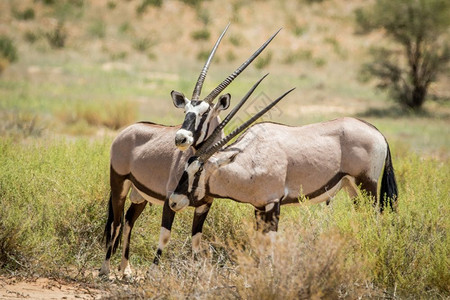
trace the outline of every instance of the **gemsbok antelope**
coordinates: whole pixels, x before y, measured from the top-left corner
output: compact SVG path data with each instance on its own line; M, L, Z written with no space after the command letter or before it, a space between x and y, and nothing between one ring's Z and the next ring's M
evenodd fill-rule
M169 198L169 206L175 213L190 205L200 209L208 204L208 198L227 198L239 202L252 204L255 208L255 212L257 228L264 232L277 231L281 205L298 203L305 198L314 204L329 200L342 188L346 189L353 198L358 192L358 186L379 201L381 211L388 205L394 210L398 193L389 146L385 138L373 125L355 118L342 118L330 121L298 127L293 127L270 122L263 122L252 126L233 143L223 148L232 138L247 128L255 118L252 118L227 136L211 146L213 141L206 141L189 160L175 190ZM379 194L376 187L381 175L381 189Z
M200 74L194 89L191 100L187 99L184 95L178 92L172 91L173 104L178 108L183 108L185 112L185 120L181 126L166 126L148 122L142 122L134 124L124 129L114 140L111 147L110 168L110 186L111 190L108 208L108 216L104 233L106 244L106 256L98 275L107 275L110 271L110 258L117 248L122 227L125 201L131 188L130 198L131 204L125 215L122 258L119 269L126 276L131 276L131 269L129 263L129 252L131 232L135 222L144 209L148 202L166 206L168 197L174 189L188 159L195 151L217 127L220 121L218 116L220 111L228 108L231 98L229 94L221 95L217 103L213 103L214 99L261 53L272 40L278 32L269 38L257 51L229 76L202 101L199 100L203 84L211 61L223 37L229 26L229 23L216 42ZM175 214L167 206L166 213L166 221L162 222L159 244L154 262L157 263L162 251L170 236L171 225ZM201 230L208 211L195 211L191 235L196 236ZM214 140L220 139L223 135L223 130L214 136ZM193 239L193 248L200 243L197 239ZM211 203L213 199L205 196L205 201ZM178 148L173 144L174 139Z

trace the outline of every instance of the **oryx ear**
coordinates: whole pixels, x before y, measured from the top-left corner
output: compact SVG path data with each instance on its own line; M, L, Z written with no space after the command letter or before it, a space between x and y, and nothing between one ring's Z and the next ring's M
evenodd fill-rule
M219 158L213 158L212 162L219 168L225 165L233 162L240 151L237 151L230 156L226 156Z
M184 108L188 100L185 98L184 94L173 90L171 93L171 94L175 107L180 108Z
M215 104L215 109L218 110L227 110L230 105L231 99L231 95L228 93L220 96L218 101L216 105Z

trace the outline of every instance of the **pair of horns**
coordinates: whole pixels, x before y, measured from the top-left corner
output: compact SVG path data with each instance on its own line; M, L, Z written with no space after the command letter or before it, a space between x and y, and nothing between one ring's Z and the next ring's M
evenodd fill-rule
M251 63L267 46L279 32L282 29L280 28L277 32L270 37L260 48L253 53L249 59L248 59L231 74L220 84L203 100L211 104L214 99ZM214 46L199 76L193 92L192 99L190 100L199 100L203 84L208 70L213 57L222 39L231 24L229 23L219 37Z
M295 88L289 90L268 105L263 109L256 114L251 118L241 125L228 135L211 146L211 145L216 137L242 106L248 99L254 91L264 78L266 78L268 74L266 74L257 82L253 86L241 100L225 118L201 146L197 151L195 155L198 157L201 162L207 161L212 155L218 151L233 138L237 135L243 131L248 127L255 121L263 115L268 111L280 101L288 94L294 90Z

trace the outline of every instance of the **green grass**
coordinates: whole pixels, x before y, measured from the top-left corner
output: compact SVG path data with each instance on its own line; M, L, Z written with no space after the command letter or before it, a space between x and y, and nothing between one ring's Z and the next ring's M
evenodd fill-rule
M429 102L421 114L404 113L387 101L389 96L360 81L359 66L364 59L363 50L381 41L354 36L350 29L353 13L349 7L359 6L359 2L326 1L306 6L293 1L284 3L269 1L245 4L238 0L232 7L235 20L249 16L245 23L234 21L211 65L203 89L204 96L230 74L277 28L286 27L262 55L224 91L232 93L232 104L237 103L253 84L268 71L269 76L254 93L255 98L263 92L271 100L294 86L298 89L277 106L281 113L271 120L296 126L351 115L370 121L383 132L390 144L400 192L398 213L379 215L366 198L362 198L358 207L343 193L338 194L330 206L318 205L282 208L279 235L274 253L266 239L253 232L253 207L217 198L204 226L204 259L191 260L190 232L193 212L191 208L176 216L171 242L164 253L161 267L151 270L149 278L130 283L118 281L113 296L160 298L243 298L247 299L306 298L445 298L450 296L449 254L450 137L448 104ZM24 22L18 20L6 25L18 50L18 60L6 67L0 78L0 274L63 277L95 285L104 290L114 290L110 283L92 277L105 255L101 241L109 189L109 147L117 131L111 131L141 119L169 125L182 123L183 113L173 108L169 92L176 89L189 97L213 42L204 32L219 34L228 20L207 21L207 16L224 7L220 1L208 1L192 7L176 2L148 9L136 19L136 6L157 1L145 1L102 5L83 1L76 4L29 0L22 8L34 7L35 17ZM148 207L135 224L131 243L131 264L135 273L140 276L150 269L158 241L162 207ZM64 22L64 29L56 39L64 38L64 48L52 50L43 33L56 29L57 21ZM263 21L256 18L264 14L247 14L256 7L274 16ZM116 271L121 256L117 253L112 260L112 272ZM445 96L445 80L433 89ZM201 33L186 25L199 23L205 26ZM302 13L303 19L288 18L294 10ZM239 117L247 120L246 112L255 110L245 106ZM43 17L56 20L48 28ZM31 29L38 37L24 37ZM8 13L11 2L0 7ZM107 131L107 138L95 136ZM116 23L126 17L127 23Z
M398 295L402 297L437 297L448 296L450 241L448 236L449 224L450 165L448 159L443 161L425 158L393 145L393 160L400 190L398 213L378 214L365 197L357 208L344 192L337 195L330 206L320 205L306 205L282 208L279 237L273 262L265 261L270 249L252 230L253 210L250 206L219 199L214 203L205 225L203 245L206 249L206 261L191 262L189 238L192 214L191 209L177 215L171 242L163 256L163 266L135 290L136 295L145 294L166 293L163 289L155 290L154 281L168 286L181 279L186 285L193 279L191 270L200 264L216 279L211 281L207 275L197 271L198 282L194 282L192 292L202 298L209 297L206 287L213 288L224 286L222 291L217 290L215 295L225 295L232 292L243 297L253 298L259 289L251 290L243 281L252 287L267 281L266 296L280 294L288 296L306 293L305 289L310 288L310 295L327 295L335 297L337 288L351 298L357 295ZM88 280L93 269L100 266L104 254L101 243L102 232L106 216L106 206L108 195L108 153L111 140L95 141L79 138L75 141L63 140L36 140L31 143L18 143L4 138L0 143L0 237L1 273L18 272L61 277L69 268L73 278ZM143 272L150 266L157 244L161 212L161 207L152 207L147 209L137 223L133 234L131 263L137 272ZM170 291L180 296L188 295L188 291L180 288ZM278 290L277 283L287 279L286 290ZM326 274L327 281L323 281L317 272ZM112 262L117 265L120 259L118 253Z

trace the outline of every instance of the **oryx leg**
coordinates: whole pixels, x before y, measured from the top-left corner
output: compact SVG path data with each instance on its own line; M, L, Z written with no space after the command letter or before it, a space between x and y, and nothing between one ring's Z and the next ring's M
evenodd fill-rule
M280 213L280 201L276 201L269 204L265 206L265 210L264 227L263 232L266 233L277 232Z
M369 177L365 175L356 178L356 186L360 186L361 190L363 190L367 192L368 196L373 198L374 202L374 205L376 205L377 195L377 180L372 179Z
M125 218L125 223L123 233L123 245L122 258L119 270L122 271L125 277L130 277L132 272L129 263L130 242L131 236L131 232L135 222L140 215L143 211L147 204L147 203L138 193L135 189L133 189L130 196L132 203L126 213Z
M255 210L256 226L256 230L264 233L277 232L278 228L278 224L280 212L280 202L278 199L276 202L272 202L268 204L264 207L264 211L256 208Z
M201 249L201 245L202 229L210 208L213 202L209 202L196 208L194 214L193 222L192 227L192 247L193 255L195 255L199 253Z
M278 199L276 202L272 202L266 205L263 211L255 209L255 213L257 224L257 230L265 235L262 238L263 243L260 245L261 249L268 247L269 251L269 258L273 259L274 255L276 234L278 229L278 225L280 213L280 207L281 203Z
M256 231L263 231L263 229L265 221L265 210L261 210L257 208L255 208L255 216L256 222L255 227Z
M359 190L355 182L355 178L347 175L348 176L343 177L342 182L342 187L348 194L350 198L354 198L358 196L359 194Z
M162 220L160 234L159 242L157 250L155 257L153 261L154 264L158 265L163 250L168 243L170 239L171 232L171 228L174 220L175 214L175 212L170 208L168 199L167 198L164 202Z
M107 224L105 226L106 248L106 256L99 273L100 276L109 274L110 268L110 259L112 255L116 250L118 246L120 230L121 226L125 200L131 185L131 183L123 176L116 173L112 167L110 169L110 179L111 193L109 203Z

